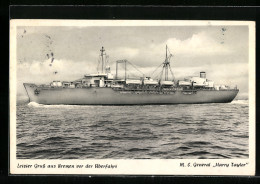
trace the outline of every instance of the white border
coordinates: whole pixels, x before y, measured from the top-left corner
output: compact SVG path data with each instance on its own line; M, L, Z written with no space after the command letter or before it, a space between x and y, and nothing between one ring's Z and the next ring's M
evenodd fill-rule
M255 175L255 22L249 21L184 21L180 20L176 21L168 20L39 20L41 19L33 20L10 20L10 72L9 76L10 82L10 174L86 174L90 175L97 174L109 174L138 175ZM146 159L135 160L131 159L100 159L78 160L36 160L16 159L16 76L16 26L74 26L78 27L93 26L216 26L218 25L245 25L249 27L249 159L150 159L146 160ZM65 169L41 168L34 168L35 164L43 164L47 165L62 164L84 165L91 164L110 164L117 165L117 168L112 169L84 168ZM216 162L228 164L235 163L244 163L247 165L243 167L188 167L188 162L192 165L195 163L211 163L212 166ZM33 168L17 168L18 163L21 164L31 164ZM184 163L187 167L180 167L180 163Z

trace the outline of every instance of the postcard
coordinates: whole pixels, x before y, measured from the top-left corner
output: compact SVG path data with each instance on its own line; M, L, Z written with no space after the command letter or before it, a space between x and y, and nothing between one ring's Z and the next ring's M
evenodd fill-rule
M255 175L255 21L215 21L151 20L62 20L12 19L10 25L10 174L65 174L90 175Z

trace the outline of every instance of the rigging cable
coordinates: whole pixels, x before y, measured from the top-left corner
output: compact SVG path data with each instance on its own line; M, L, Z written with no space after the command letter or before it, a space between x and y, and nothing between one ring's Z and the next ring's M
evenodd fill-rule
M131 63L132 62L126 61L131 65L139 72L143 75L145 74L136 67L136 66Z
M151 74L150 76L152 77L155 72L164 64L162 62ZM157 74L156 76L158 76Z
M169 64L170 71L172 75L173 79L174 83L175 81L175 77L171 68Z

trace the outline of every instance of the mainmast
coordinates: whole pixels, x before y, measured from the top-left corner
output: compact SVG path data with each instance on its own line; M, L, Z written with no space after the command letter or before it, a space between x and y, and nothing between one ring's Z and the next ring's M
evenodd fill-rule
M167 54L168 50L167 44L166 46L166 56L165 60L163 64L163 68L165 71L165 81L169 80L168 79L168 70L170 66L170 64L169 59Z
M160 77L158 77L160 81L163 80L167 81L169 80L169 76L168 75L170 70L170 75L171 73L173 80L171 81L175 82L175 78L170 65L170 60L173 55L170 52L167 45L166 46L165 59L163 63L158 66L153 72L152 75L160 68L162 67L162 69L160 73L156 75L155 79L158 75Z

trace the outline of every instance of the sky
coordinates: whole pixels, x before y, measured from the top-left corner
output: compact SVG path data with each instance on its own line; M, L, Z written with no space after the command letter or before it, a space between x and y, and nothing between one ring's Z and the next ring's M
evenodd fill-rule
M52 80L71 81L81 78L84 74L97 72L98 59L101 47L104 46L113 72L115 71L115 61L124 59L128 60L148 77L165 59L165 48L167 43L169 50L173 56L171 59L171 67L176 79L181 81L184 77L193 76L198 76L200 71L205 71L207 74L207 78L214 81L218 84L224 84L233 86L237 85L240 90L238 98L244 99L248 98L248 62L249 52L248 47L249 37L248 26L143 26L113 26L69 27L55 26L30 26L25 27L17 27L17 91L18 97L26 98L26 93L23 87L22 83L29 82L40 84L45 83L49 84ZM130 75L139 75L133 71Z

